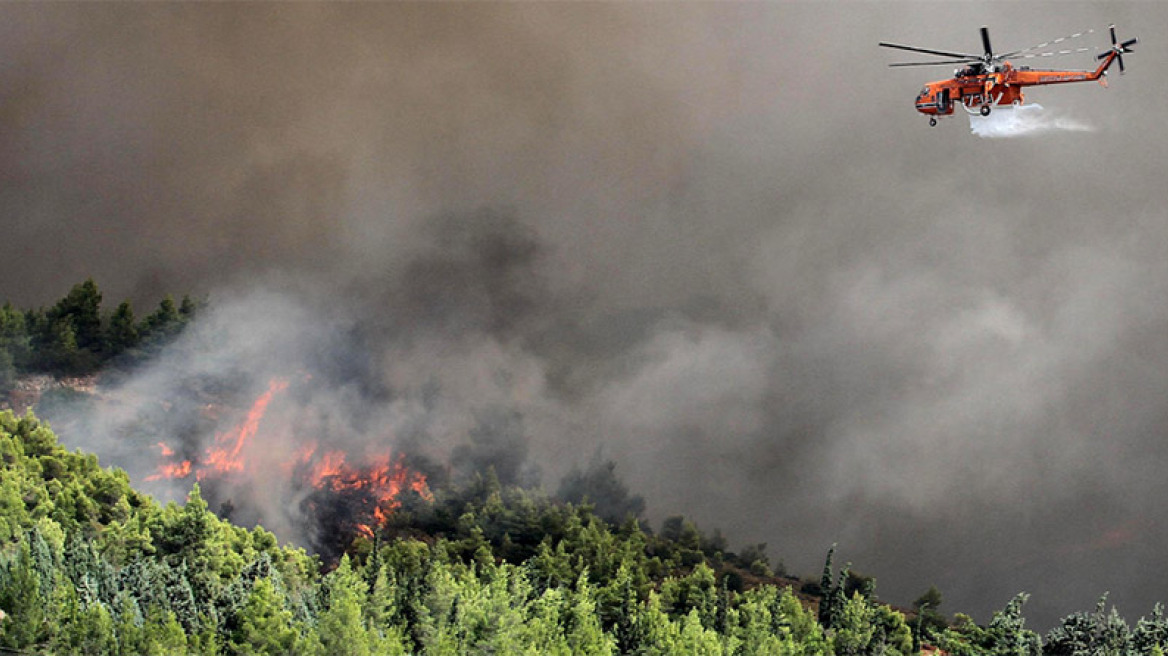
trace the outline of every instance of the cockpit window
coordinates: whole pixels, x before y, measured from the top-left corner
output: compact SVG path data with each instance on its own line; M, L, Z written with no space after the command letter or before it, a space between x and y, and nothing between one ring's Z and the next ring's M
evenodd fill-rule
M923 97L924 96L928 95L929 90L926 86L924 89L923 87L919 95Z

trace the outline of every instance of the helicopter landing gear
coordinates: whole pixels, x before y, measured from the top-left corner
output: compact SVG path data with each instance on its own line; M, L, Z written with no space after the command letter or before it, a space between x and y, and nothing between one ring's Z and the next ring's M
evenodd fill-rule
M937 124L937 119L934 117L930 117L929 122L929 126L934 128Z
M980 108L979 112L980 112L981 116L988 116L991 112L991 107L987 104L983 104Z

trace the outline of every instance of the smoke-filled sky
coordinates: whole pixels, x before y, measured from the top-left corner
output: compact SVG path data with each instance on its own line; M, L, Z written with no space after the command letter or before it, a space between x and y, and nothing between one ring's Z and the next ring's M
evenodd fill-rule
M1164 600L1168 530L1168 242L1164 65L1168 6L1150 2L964 3L774 3L714 4L201 4L0 4L0 297L22 306L50 304L87 276L99 281L109 308L128 296L143 314L163 293L209 295L213 307L183 350L127 384L162 391L177 372L254 372L256 393L268 376L335 367L299 410L285 402L286 422L361 441L388 435L451 447L477 426L505 423L549 486L599 450L646 500L652 519L680 513L726 533L733 546L761 542L793 572L816 575L828 546L878 581L881 597L906 604L935 583L945 595L944 609L986 619L1020 590L1033 593L1027 612L1037 626L1089 607L1103 591L1131 619ZM1011 139L981 139L960 114L931 130L911 104L923 82L947 76L948 68L887 69L886 63L914 59L875 46L880 40L977 53L983 23L1000 52L1095 27L1079 44L1105 46L1110 22L1142 41L1106 91L1091 83L1029 90L1052 128ZM132 471L141 451L78 435L77 443ZM1074 69L1094 66L1090 54L1057 60Z

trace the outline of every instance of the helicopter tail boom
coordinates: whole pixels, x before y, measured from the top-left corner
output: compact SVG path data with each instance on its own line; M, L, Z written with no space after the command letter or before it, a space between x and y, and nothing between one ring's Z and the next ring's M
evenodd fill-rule
M1130 47L1138 43L1138 39L1134 38L1121 42L1116 38L1114 25L1110 26L1112 42L1111 48L1096 57L1102 61L1094 71L1038 70L1018 69L1012 77L1011 83L1020 86L1045 85L1098 80L1101 84L1105 84L1105 75L1113 63L1118 63L1122 75L1125 70L1122 55L1133 52Z

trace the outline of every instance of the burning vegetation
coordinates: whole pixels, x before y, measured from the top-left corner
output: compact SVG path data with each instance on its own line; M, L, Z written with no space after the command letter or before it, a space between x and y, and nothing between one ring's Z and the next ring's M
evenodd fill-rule
M230 515L243 499L230 499L230 490L247 489L271 463L273 449L288 451L286 456L276 456L275 471L282 472L290 494L301 499L298 508L313 529L310 533L315 536L313 547L327 558L338 554L357 534L372 539L375 533L401 505L403 494L410 493L429 501L434 500L425 474L410 467L405 454L386 451L358 458L340 449L325 449L312 439L291 450L285 449L286 440L274 440L272 432L265 432L264 420L272 401L289 390L290 381L285 378L272 378L263 393L253 402L242 420L229 430L217 433L212 444L195 457L183 457L165 441L156 443L161 459L154 473L146 477L147 481L193 478L202 485L211 499L222 496L221 514Z

